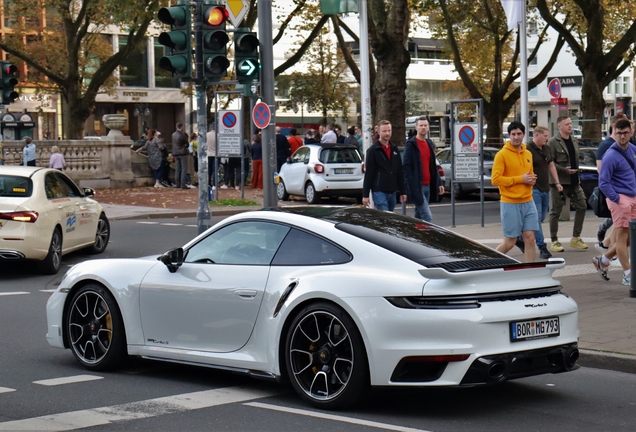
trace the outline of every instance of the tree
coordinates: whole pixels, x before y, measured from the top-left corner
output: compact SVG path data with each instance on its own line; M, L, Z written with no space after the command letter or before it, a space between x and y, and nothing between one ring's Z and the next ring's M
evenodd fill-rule
M520 87L515 85L515 81L520 77L520 71L517 63L520 55L520 48L518 37L513 47L513 38L516 32L507 30L505 15L500 0L446 0L432 1L425 1L424 9L437 14L433 31L438 38L447 40L453 59L454 66L471 98L484 100L484 117L488 125L487 132L487 142L502 142L502 123L521 96ZM563 38L559 38L549 60L541 71L529 80L528 88L535 87L546 78L564 44ZM529 62L534 58L547 35L547 30L544 25L535 49L528 57Z
M605 104L602 91L633 63L636 52L636 2L630 1L596 0L560 0L556 1L537 0L537 7L543 19L564 38L576 59L576 63L583 76L581 107L584 118L595 120L583 123L582 138L600 140ZM560 5L559 12L571 14L574 25L570 28L563 24L559 16L551 6Z
M29 69L29 81L42 91L57 92L62 95L66 135L73 140L83 138L84 123L92 112L97 93L110 90L115 83L113 72L133 51L146 44L146 32L158 9L159 0L129 0L125 2L118 0L18 0L4 1L4 15L17 18L11 28L13 32L5 35L0 42L0 49L24 61ZM126 39L126 45L113 55L112 45L104 33L108 26L126 29L126 34L119 36ZM42 28L39 24L44 15L46 11L46 27Z
M323 29L309 49L307 53L311 60L307 62L306 72L295 72L286 76L278 76L279 86L289 88L289 98L300 101L305 100L322 114L322 123L325 124L329 121L328 116L329 112L338 112L347 122L350 102L354 97L348 78L348 68L341 55L327 37L328 30Z

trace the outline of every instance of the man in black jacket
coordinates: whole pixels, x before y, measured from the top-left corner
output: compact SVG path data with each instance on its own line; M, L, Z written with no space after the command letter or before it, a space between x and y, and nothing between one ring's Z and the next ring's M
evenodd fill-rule
M416 126L416 135L406 141L404 153L403 167L408 198L411 203L415 204L415 217L432 223L432 214L429 207L429 201L437 202L438 195L444 194L444 189L437 169L433 142L426 138L429 131L429 121L424 115L417 119Z
M281 129L278 125L275 130L276 130L275 140L276 146L277 171L280 172L282 166L287 160L287 159L291 154L291 147L288 139L281 133Z
M175 183L177 188L188 189L186 183L186 176L188 167L187 163L189 156L188 146L189 148L188 136L183 131L183 123L179 122L176 125L176 130L172 135L172 152L175 162Z
M406 201L402 163L397 147L390 142L392 131L391 122L382 119L378 124L379 139L367 151L365 161L365 175L363 185L363 204L367 206L370 204L369 197L371 191L375 208L379 210L393 211L396 204L396 192L399 192L401 203Z

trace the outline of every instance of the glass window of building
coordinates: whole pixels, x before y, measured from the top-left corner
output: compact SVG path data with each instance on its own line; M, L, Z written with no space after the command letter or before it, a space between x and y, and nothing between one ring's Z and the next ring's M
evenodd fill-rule
M148 87L148 72L147 51L146 46L143 42L139 48L135 50L124 60L120 66L120 85L125 86ZM119 39L119 49L122 50L126 47L127 43L125 36Z
M179 88L179 83L178 78L173 78L172 73L166 70L159 67L159 62L161 58L165 55L164 50L164 46L158 43L157 38L154 38L154 54L155 76L155 87L172 88Z
M3 10L2 10L4 18L3 26L6 28L16 27L18 23L18 18L15 14L15 0L3 0Z

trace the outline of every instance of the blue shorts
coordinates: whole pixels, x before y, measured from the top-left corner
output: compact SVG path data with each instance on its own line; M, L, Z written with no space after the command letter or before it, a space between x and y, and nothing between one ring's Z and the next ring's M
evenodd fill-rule
M522 231L535 231L539 229L538 216L537 210L534 201L530 201L522 204L500 202L500 217L501 217L503 233L504 237L515 238L521 235Z

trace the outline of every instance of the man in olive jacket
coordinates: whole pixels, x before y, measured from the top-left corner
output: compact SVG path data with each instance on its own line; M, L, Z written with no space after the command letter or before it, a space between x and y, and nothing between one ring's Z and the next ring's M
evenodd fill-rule
M408 200L415 205L415 217L432 223L432 214L429 207L429 202L437 202L439 196L445 192L437 168L433 143L427 138L429 123L427 117L422 116L417 119L416 126L417 135L406 141L404 153L403 166Z
M572 237L569 244L573 249L587 249L588 247L580 237L587 208L586 198L580 183L580 175L578 167L579 159L579 149L577 139L572 136L572 120L567 116L561 116L557 118L558 133L547 142L550 152L550 157L554 162L558 175L558 182L550 179L550 210L549 222L552 245L550 249L554 252L563 252L564 248L558 239L558 228L559 218L565 201L564 196L569 197L575 212ZM559 184L564 188L562 194L556 189Z
M172 135L172 152L175 162L175 183L177 188L187 189L186 178L188 166L187 164L189 156L189 149L188 151L189 144L187 135L183 131L183 123L179 122L176 125L176 130Z
M367 206L370 204L369 195L371 191L375 208L379 210L393 211L396 204L396 192L399 192L401 202L406 202L406 197L401 158L397 147L390 142L392 131L391 122L382 119L378 124L379 140L374 143L367 151L365 159L365 174L363 184L363 204Z

